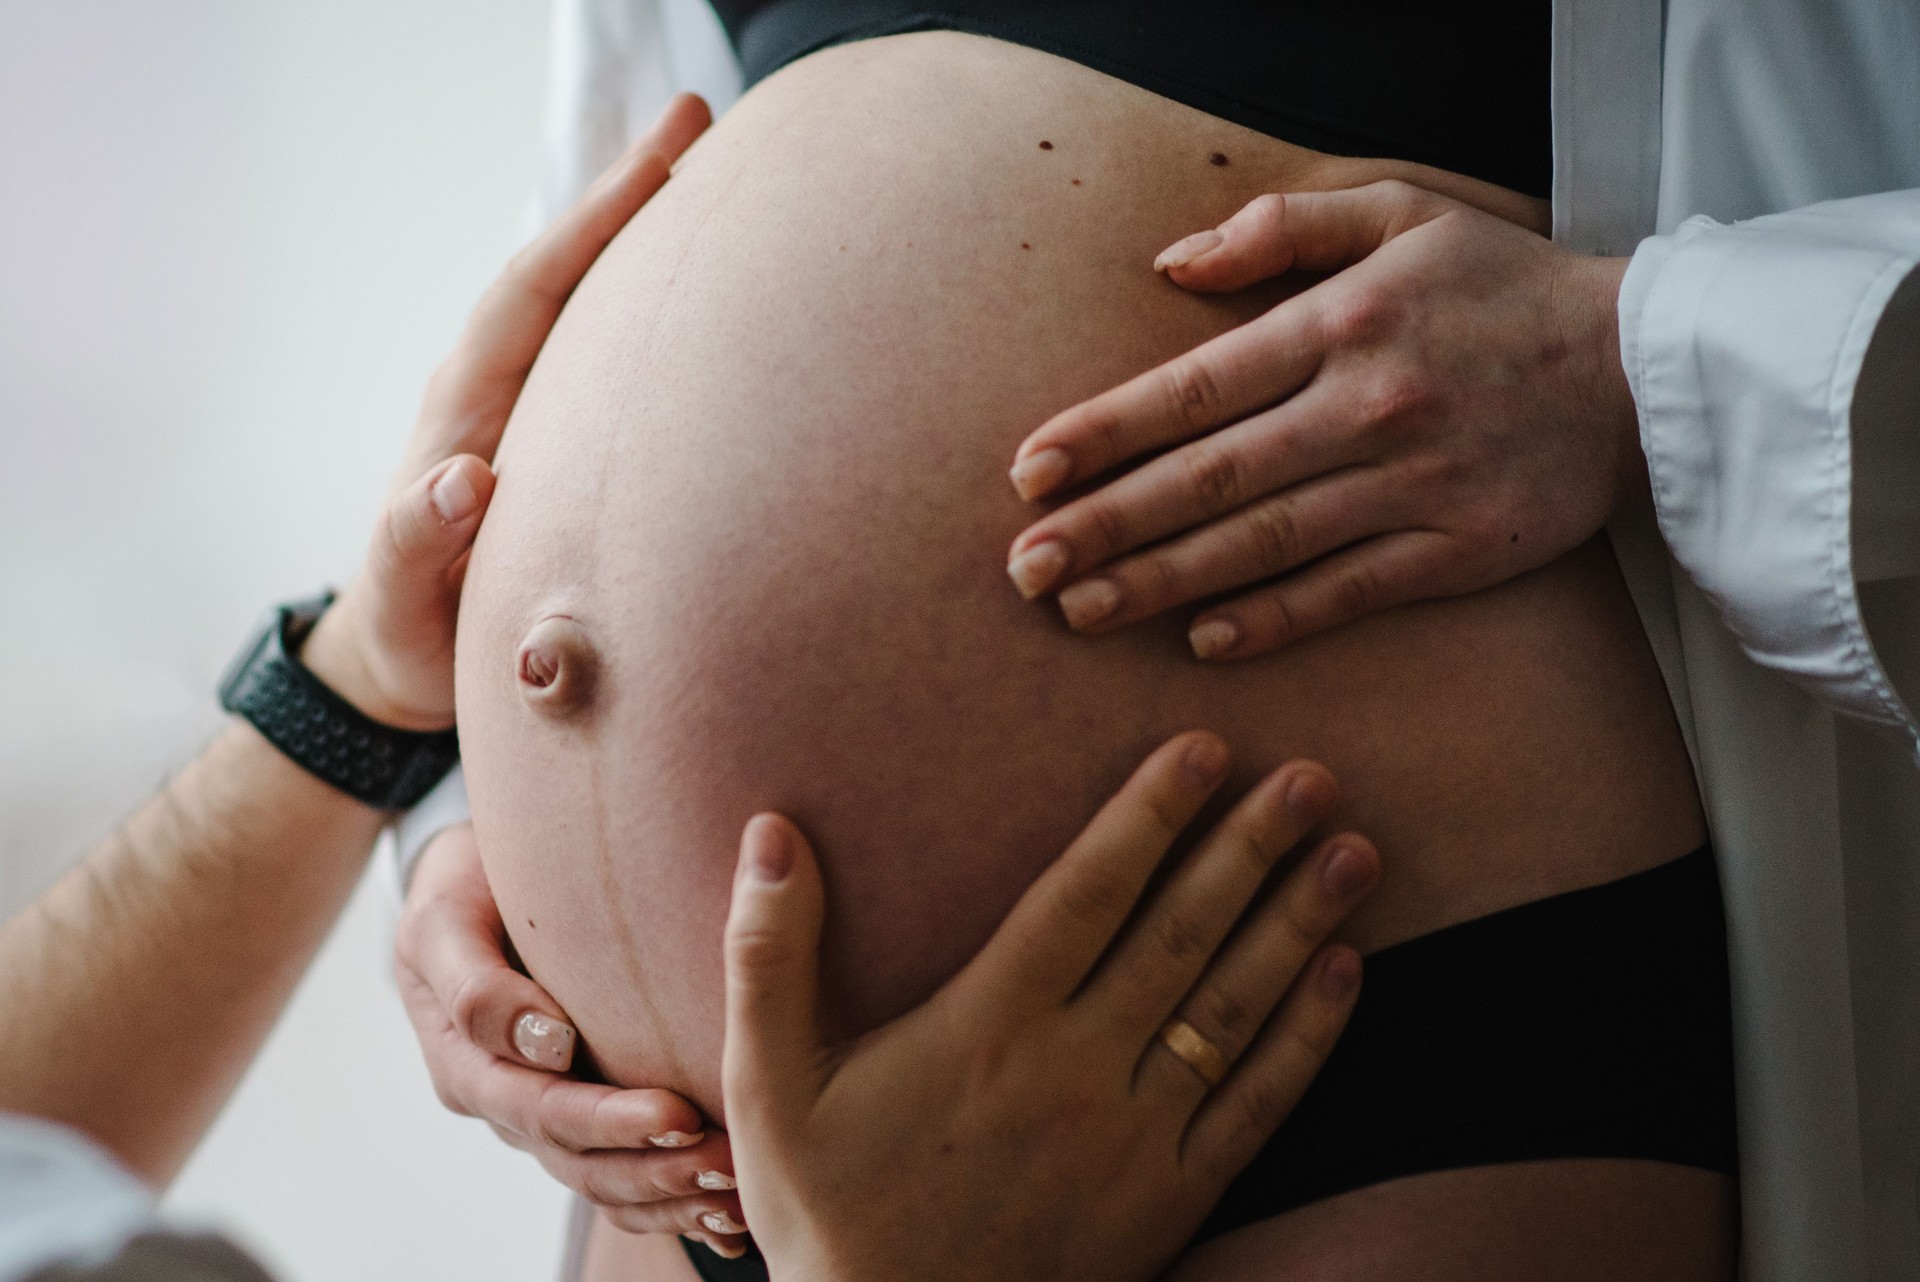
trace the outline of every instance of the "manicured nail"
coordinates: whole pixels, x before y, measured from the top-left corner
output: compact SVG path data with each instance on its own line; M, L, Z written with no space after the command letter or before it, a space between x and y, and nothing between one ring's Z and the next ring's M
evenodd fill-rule
M1182 755L1182 764L1202 783L1209 786L1218 781L1226 769L1231 754L1225 743L1211 734L1196 737Z
M456 465L448 467L439 479L435 481L430 490L430 500L443 521L449 523L457 523L469 517L478 508L478 495L468 478L464 466Z
M1343 1001L1352 995L1359 985L1361 976L1361 963L1358 954L1344 947L1330 953L1323 964L1319 981L1323 994L1336 1001Z
M737 1189L737 1184L734 1178L718 1170L709 1170L698 1173L695 1181L699 1188L711 1191L723 1191Z
M1049 538L1012 557L1007 566L1007 574L1024 597L1031 600L1049 589L1064 573L1070 561L1065 544Z
M1108 618L1117 611L1121 603L1121 592L1114 583L1106 579L1090 579L1073 584L1060 593L1059 602L1068 624L1075 629L1090 627Z
M1190 235L1162 251L1153 264L1155 270L1161 272L1186 265L1224 244L1224 237L1216 230L1209 229Z
M719 1211L711 1211L700 1215L699 1222L711 1231L721 1234L737 1234L745 1232L745 1227L737 1223L727 1213Z
M516 1048L527 1061L535 1066L557 1072L564 1072L569 1068L573 1057L577 1036L575 1029L566 1023L536 1011L527 1011L518 1018L513 1029L513 1041Z
M1323 869L1323 884L1336 900L1345 903L1358 898L1372 887L1378 866L1355 848L1343 845L1335 848L1329 856Z
M1190 645L1197 657L1204 659L1218 657L1233 649L1241 641L1241 631L1237 625L1226 619L1213 619L1198 623L1190 630L1189 639Z
M1009 476L1019 497L1030 501L1051 492L1067 479L1072 470L1072 458L1067 452L1056 447L1049 447L1017 460L1010 470Z
M756 880L769 884L778 884L786 878L794 863L794 853L791 837L785 825L766 817L754 820L754 830L748 841L747 860L748 873Z
M648 1145L660 1148L679 1148L690 1147L699 1143L704 1139L704 1132L689 1133L676 1131L668 1131L647 1136Z

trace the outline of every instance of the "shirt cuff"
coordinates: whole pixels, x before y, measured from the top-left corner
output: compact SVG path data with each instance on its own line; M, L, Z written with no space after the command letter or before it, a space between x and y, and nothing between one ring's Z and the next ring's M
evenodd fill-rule
M1635 397L1660 527L1675 559L1703 590L1751 659L1794 680L1836 710L1899 733L1920 752L1920 731L1868 640L1856 589L1852 523L1855 457L1849 418L1861 367L1886 305L1914 265L1896 246L1874 242L1823 206L1733 226L1696 217L1672 234L1643 241L1628 270L1619 301L1623 360Z
M462 769L457 766L414 807L403 814L393 823L390 868L398 898L404 901L414 869L425 850L435 837L448 828L471 819L471 812Z
M101 1148L76 1131L41 1120L13 1114L0 1114L0 1282L14 1282L60 1260L94 1264L114 1255L131 1236L154 1226L153 1194Z

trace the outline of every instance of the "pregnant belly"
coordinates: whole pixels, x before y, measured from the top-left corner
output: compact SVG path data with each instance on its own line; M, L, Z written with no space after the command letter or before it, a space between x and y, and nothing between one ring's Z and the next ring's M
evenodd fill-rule
M845 1029L864 1028L917 1002L977 948L1020 892L1152 746L1181 728L1212 727L1237 747L1241 783L1295 754L1325 760L1346 785L1345 814L1382 846L1386 881L1351 937L1368 949L1500 907L1664 862L1701 840L1691 776L1661 685L1608 550L1601 544L1477 597L1403 609L1255 662L1220 668L1191 660L1179 617L1091 640L1069 634L1049 607L1021 602L1002 574L1006 545L1033 516L1004 478L1016 442L1050 414L1251 317L1299 283L1224 302L1185 295L1149 270L1157 250L1258 195L1410 175L1524 222L1542 212L1515 195L1406 165L1328 158L1279 143L1044 53L939 32L866 42L813 55L758 86L701 141L580 286L539 360L500 452L500 486L469 571L457 655L463 746L485 863L520 956L573 1015L594 1058L613 1081L679 1088L718 1117L722 926L739 829L760 808L789 812L817 841L829 880L829 1002ZM565 708L524 697L515 657L529 628L564 615L595 654L592 686Z

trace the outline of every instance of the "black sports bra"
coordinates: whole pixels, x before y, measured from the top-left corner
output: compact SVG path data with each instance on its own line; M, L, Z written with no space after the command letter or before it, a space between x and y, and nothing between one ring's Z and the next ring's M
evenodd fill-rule
M1547 0L1238 0L1104 0L952 0L936 9L890 0L713 0L751 84L807 53L838 43L909 31L952 30L997 38L1049 52L1286 141L1333 154L1390 158L1428 164L1539 197L1550 196L1552 172L1550 109L1551 6Z

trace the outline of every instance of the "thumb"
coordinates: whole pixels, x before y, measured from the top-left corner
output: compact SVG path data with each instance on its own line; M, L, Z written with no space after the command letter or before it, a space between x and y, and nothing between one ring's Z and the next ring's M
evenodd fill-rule
M1290 271L1335 272L1360 260L1397 235L1437 216L1452 204L1445 198L1402 181L1390 180L1345 190L1261 195L1214 229L1193 234L1162 252L1153 265L1180 286L1199 292L1233 292Z
M383 520L378 524L369 556L370 585L388 616L401 620L430 611L444 612L449 572L470 549L495 486L495 476L485 462L473 455L461 455L445 461L390 500Z
M819 953L824 913L824 894L817 864L806 840L792 822L776 814L761 814L750 820L743 835L725 938L726 1026L722 1083L730 1121L738 1108L756 1112L770 1108L776 1116L804 1107L819 1088L817 1069L825 1060L818 1020Z

